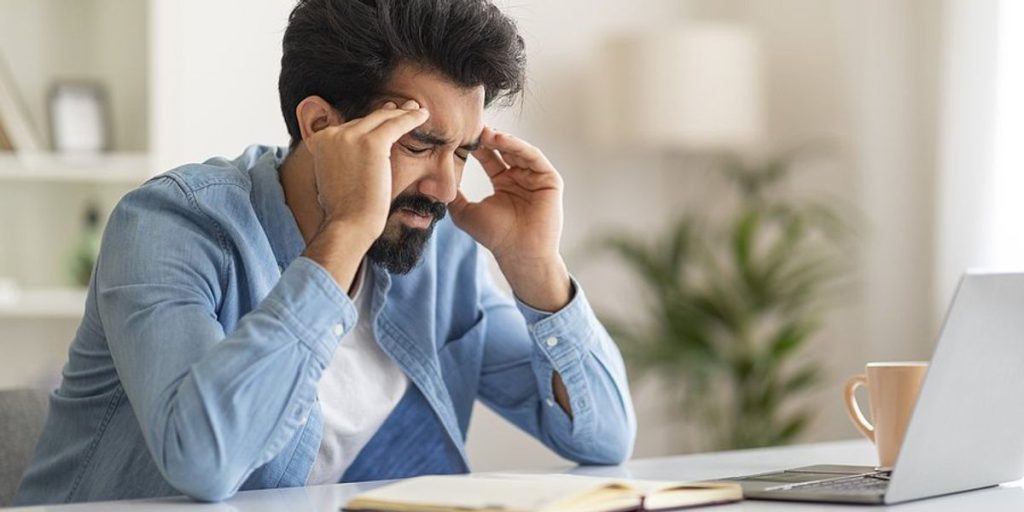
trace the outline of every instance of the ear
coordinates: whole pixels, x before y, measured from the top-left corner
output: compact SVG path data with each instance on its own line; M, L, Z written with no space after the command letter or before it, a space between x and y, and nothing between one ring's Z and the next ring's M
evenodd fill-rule
M296 115L302 139L305 140L313 134L329 126L341 124L345 121L338 112L325 100L318 96L309 96L302 100L296 107Z

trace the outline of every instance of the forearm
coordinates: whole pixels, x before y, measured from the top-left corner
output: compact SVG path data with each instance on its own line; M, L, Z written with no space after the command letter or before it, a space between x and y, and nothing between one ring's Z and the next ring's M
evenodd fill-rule
M555 372L552 372L552 380L551 384L554 396L556 401L565 413L572 419L573 415L572 413L570 397L563 381L559 373Z
M337 341L355 322L355 308L326 273L313 262L302 258L292 263L269 295L227 335L211 316L208 305L171 290L166 292L178 298L172 301L136 286L113 287L102 290L101 311L106 318L122 318L110 324L109 343L124 387L143 428L154 460L172 486L198 499L217 500L232 494L251 471L274 456L301 426L315 399L316 383L333 354Z
M519 300L518 311L510 304L503 307L494 306L488 309L490 332L488 343L507 347L498 353L506 355L509 345L522 346L522 351L512 352L501 359L487 361L481 383L481 395L486 403L564 457L582 463L617 463L629 456L635 434L635 420L623 363L618 348L593 314L581 289L572 286L573 297L567 306L553 313L538 311ZM507 366L509 358L521 360L523 364Z
M510 258L498 258L497 262L502 273L508 282L517 298L534 309L551 312L560 310L568 304L572 298L572 285L566 265L558 254L545 258L524 259Z
M233 495L251 472L277 455L302 426L315 401L315 389L322 367L313 354L299 343L288 345L286 334L266 329L277 320L263 312L255 311L253 316L234 333L223 340L190 369L174 387L172 395L157 400L148 426L151 452L170 483L180 491L200 500L217 501ZM274 337L278 343L268 342Z
M311 240L303 254L319 264L331 275L341 289L346 290L350 289L360 265L375 237L369 234L367 229L362 229L355 223L337 220L324 222L316 236Z
M567 306L549 315L538 316L536 311L527 311L521 303L519 310L527 316L535 348L540 356L533 366L539 383L550 380L552 388L549 392L560 407L547 406L542 408L546 413L546 433L561 450L575 460L592 463L615 463L628 456L635 430L635 421L623 362L617 346L593 313L581 289L574 286L572 299ZM563 410L571 421L567 423L557 419Z
M512 287L517 298L534 309L547 312L557 311L565 307L572 298L572 284L564 262L557 255L549 259L531 261L499 262L499 267ZM572 419L571 400L560 374L553 372L550 384L555 400L566 414Z
M629 456L635 432L635 422L623 362L614 342L577 295L568 307L531 326L535 348L539 353L533 367L542 396L551 397L541 406L543 433L561 454L577 462L605 464L620 462ZM544 389L550 384L550 392Z

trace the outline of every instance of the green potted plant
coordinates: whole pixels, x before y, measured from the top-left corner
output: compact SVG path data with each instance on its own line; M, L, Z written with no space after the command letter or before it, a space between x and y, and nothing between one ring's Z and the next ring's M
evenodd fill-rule
M852 268L848 256L852 232L838 204L791 197L780 186L791 171L796 152L751 165L736 157L723 158L720 175L733 185L738 200L725 219L712 220L694 211L683 215L664 232L651 241L632 234L614 234L602 238L597 245L625 264L646 295L642 314L630 323L612 315L602 315L606 325L619 342L634 377L657 377L675 395L683 420L697 428L698 437L689 447L696 450L745 448L783 444L793 441L806 429L814 409L799 399L820 384L823 366L804 350L823 325L824 316Z

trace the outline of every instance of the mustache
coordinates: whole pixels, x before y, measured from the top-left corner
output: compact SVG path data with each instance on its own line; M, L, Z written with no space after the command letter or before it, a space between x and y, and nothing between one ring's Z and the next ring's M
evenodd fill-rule
M442 220L447 213L446 204L435 201L421 194L408 194L406 195L401 195L392 202L389 212L389 216L400 209L407 209L422 215L430 215L434 218L434 222Z

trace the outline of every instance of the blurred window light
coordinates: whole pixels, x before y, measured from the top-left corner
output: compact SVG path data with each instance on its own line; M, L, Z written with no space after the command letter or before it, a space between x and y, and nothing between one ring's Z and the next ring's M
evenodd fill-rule
M1024 159L1024 3L1019 0L1001 0L999 6L997 59L995 96L993 155L989 195L991 202L987 208L987 243L984 259L989 266L1000 268L1024 268Z

